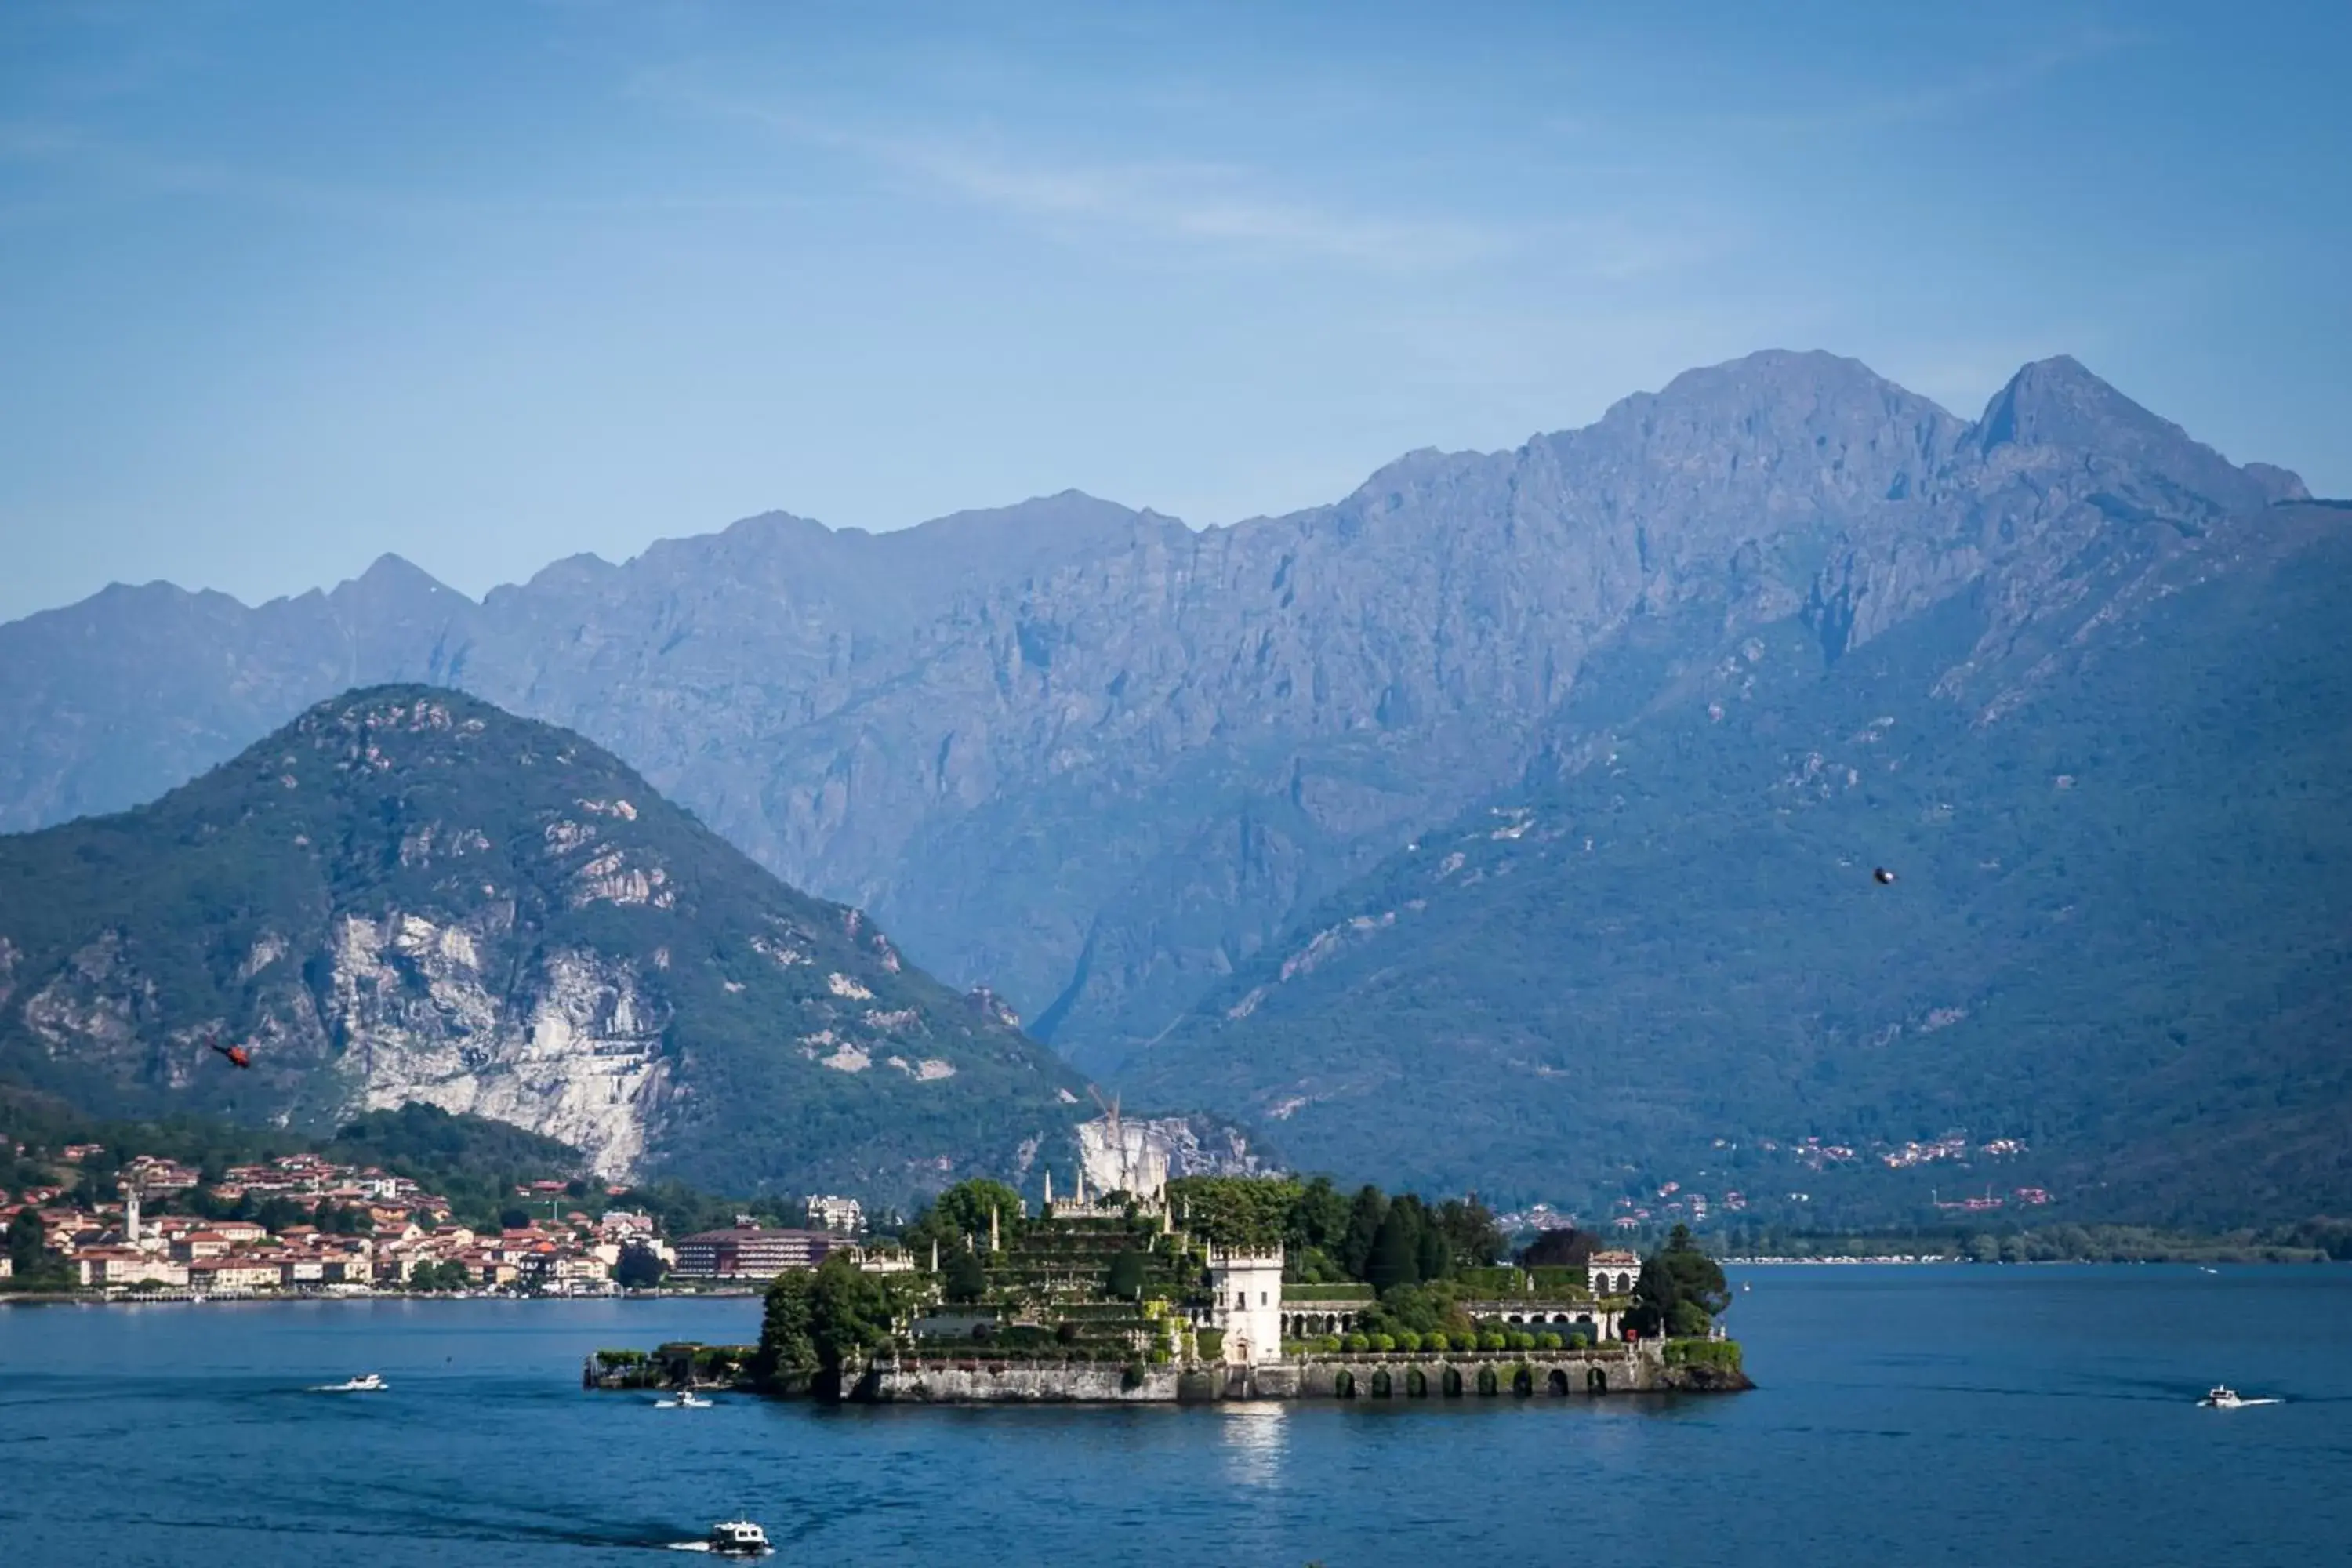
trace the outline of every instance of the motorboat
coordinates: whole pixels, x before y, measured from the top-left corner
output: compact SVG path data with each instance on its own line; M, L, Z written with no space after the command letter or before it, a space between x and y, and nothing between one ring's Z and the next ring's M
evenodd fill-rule
M774 1549L768 1540L761 1526L746 1519L714 1523L707 1539L708 1550L713 1554L736 1557L757 1557L770 1554Z
M348 1380L341 1384L321 1386L318 1392L346 1393L375 1392L383 1390L388 1386L378 1373L369 1373Z
M699 1396L691 1390L682 1390L674 1397L659 1399L655 1402L655 1408L709 1408L714 1406L715 1402Z
M2199 1403L2201 1407L2230 1409L2239 1408L2249 1403L2226 1385L2215 1385Z

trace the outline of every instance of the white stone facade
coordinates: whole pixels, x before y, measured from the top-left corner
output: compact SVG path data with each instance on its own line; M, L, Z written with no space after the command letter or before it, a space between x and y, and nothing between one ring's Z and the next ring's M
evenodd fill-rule
M1281 1359L1284 1250L1278 1246L1264 1250L1210 1248L1209 1271L1213 1305L1209 1322L1223 1333L1223 1360L1229 1364L1263 1363Z

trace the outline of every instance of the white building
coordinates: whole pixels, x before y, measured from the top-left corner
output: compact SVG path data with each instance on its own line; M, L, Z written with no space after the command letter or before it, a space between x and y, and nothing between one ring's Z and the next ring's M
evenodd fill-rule
M1209 1272L1213 1303L1209 1325L1223 1331L1223 1357L1228 1364L1263 1363L1281 1359L1284 1251L1279 1245L1264 1251L1210 1247Z
M809 1226L836 1235L854 1237L861 1234L864 1227L863 1207L858 1200L843 1196L811 1194L804 1199Z
M1601 1250L1592 1254L1588 1262L1588 1284L1595 1297L1622 1297L1630 1295L1642 1271L1642 1262L1637 1254L1629 1250Z

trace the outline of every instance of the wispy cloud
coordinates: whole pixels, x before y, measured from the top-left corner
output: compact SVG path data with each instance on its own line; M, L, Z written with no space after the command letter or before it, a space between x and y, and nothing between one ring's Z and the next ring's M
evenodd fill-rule
M1302 258L1386 269L1420 270L1458 267L1507 252L1521 238L1501 226L1451 216L1372 214L1277 191L1262 172L1228 163L1178 159L1090 160L1014 147L993 132L878 130L726 98L668 78L640 82L639 91L701 114L751 124L794 143L833 151L948 199L1066 230L1087 229L1274 258Z
M2101 28L2084 30L2046 45L1958 72L1923 79L1898 92L1865 91L1801 109L1720 114L1704 118L1714 128L1754 134L1795 134L1879 129L1936 121L2021 91L2069 68L2108 55L2139 41L2136 35Z

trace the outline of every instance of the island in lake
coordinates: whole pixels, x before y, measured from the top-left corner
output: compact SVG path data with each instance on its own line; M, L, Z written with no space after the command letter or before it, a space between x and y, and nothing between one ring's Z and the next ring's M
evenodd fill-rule
M1730 1300L1721 1269L1680 1227L1646 1260L1626 1251L1591 1250L1567 1263L1498 1263L1504 1241L1490 1215L1472 1200L1432 1205L1368 1186L1350 1198L1323 1180L1235 1176L1131 1180L1132 1189L1088 1196L1082 1175L1072 1195L1030 1214L1013 1188L980 1179L949 1189L903 1231L899 1247L832 1256L817 1268L782 1272L768 1289L759 1344L598 1351L583 1372L590 1387L731 1387L783 1396L912 1403L1108 1402L1592 1395L1659 1391L1727 1392L1748 1388L1738 1348L1717 1322Z

